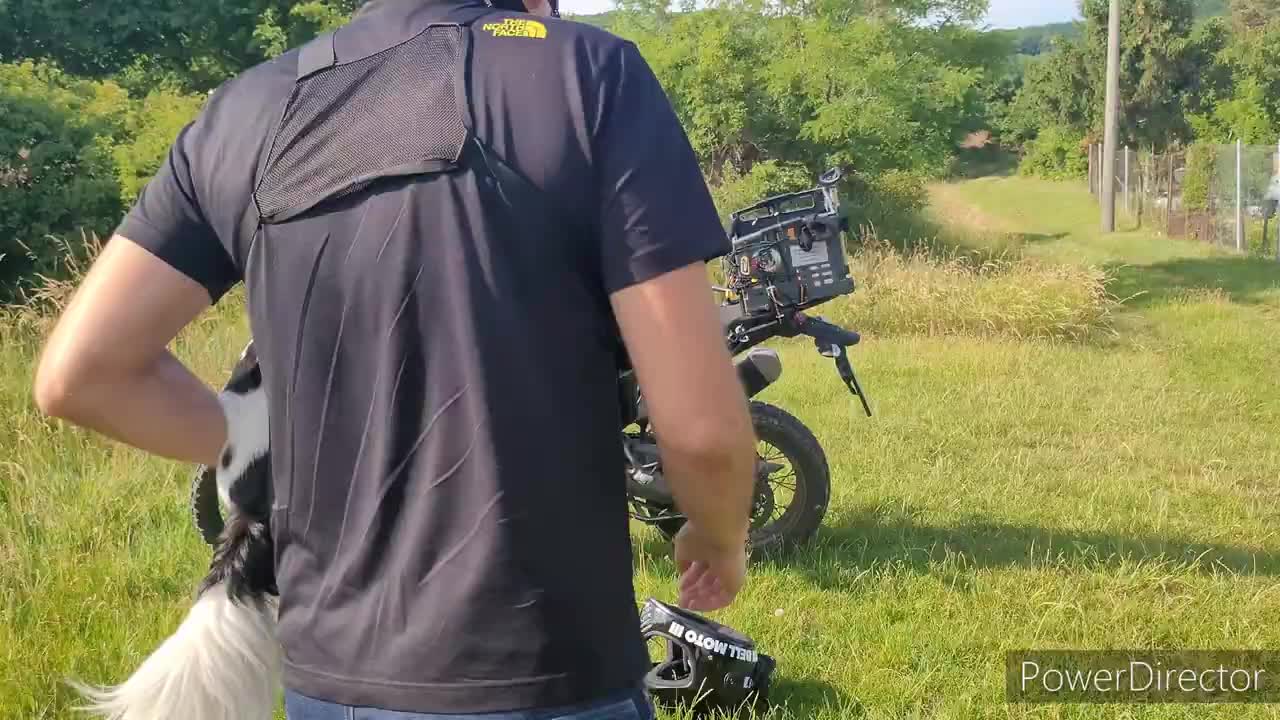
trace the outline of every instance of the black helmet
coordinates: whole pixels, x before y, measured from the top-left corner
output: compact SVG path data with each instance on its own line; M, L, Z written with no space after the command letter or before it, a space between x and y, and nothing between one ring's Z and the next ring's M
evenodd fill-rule
M646 641L659 641L665 645L666 658L655 663L645 678L646 687L657 703L670 707L682 705L689 709L726 710L733 711L745 708L758 708L767 703L771 676L775 666L774 658L758 652L753 641L739 632L698 615L650 598L641 611L641 629Z
M484 0L487 4L498 9L523 13L528 11L522 0ZM552 17L560 17L559 0L548 0Z

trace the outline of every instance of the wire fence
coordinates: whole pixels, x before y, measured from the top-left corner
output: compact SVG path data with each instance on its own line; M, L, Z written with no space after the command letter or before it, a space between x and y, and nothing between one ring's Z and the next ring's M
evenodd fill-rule
M1193 239L1244 254L1280 259L1280 218L1277 214L1277 202L1280 198L1280 141L1275 145L1221 145L1201 144L1161 154L1121 147L1115 161L1116 218L1138 227L1152 228L1170 237ZM1089 189L1099 201L1104 187L1104 150L1100 144L1089 148Z

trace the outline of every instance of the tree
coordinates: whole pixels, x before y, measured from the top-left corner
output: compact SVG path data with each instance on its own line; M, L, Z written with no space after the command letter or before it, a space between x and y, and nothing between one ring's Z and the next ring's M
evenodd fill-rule
M1263 28L1272 20L1280 17L1280 5L1273 0L1231 0L1230 7L1230 13L1233 25L1237 33L1242 33Z
M70 73L93 78L107 78L139 67L174 78L190 90L207 90L253 64L265 60L288 45L297 44L353 12L359 0L205 0L196 3L183 0L0 0L0 62L28 58L52 61Z
M1060 40L1055 50L1028 63L1021 89L1011 104L1000 129L1003 142L1012 145L1021 145L1035 139L1042 128L1051 127L1073 132L1082 137L1095 128L1101 128L1101 110L1104 100L1101 69L1091 63L1084 38Z
M54 275L62 252L59 239L78 240L80 231L104 233L112 228L124 211L112 157L111 138L121 133L128 113L128 97L122 89L110 83L95 83L72 77L53 67L28 61L20 64L0 64L0 301L10 301L18 290L29 286L37 273Z
M1187 117L1187 106L1196 106L1200 89L1201 49L1193 43L1194 9L1191 0L1123 0L1122 10L1120 135L1122 143L1160 149L1191 139L1193 131ZM1081 39L1060 41L1058 48L1030 68L1022 91L1011 109L1008 130L1020 141L1034 138L1039 127L1051 125L1087 136L1101 136L1105 112L1105 81L1109 0L1082 0L1085 31Z
M665 0L624 0L611 27L615 32L635 42L662 84L690 138L721 210L727 212L765 195L809 186L820 171L836 164L845 168L855 227L871 223L880 230L905 229L926 198L925 178L946 173L964 135L985 127L988 97L983 84L1009 70L1013 44L1006 36L982 33L955 18L985 8L986 0L874 2L861 0L831 0L764 6L764 0L720 0L707 9L672 11Z
M726 172L748 172L752 164L768 154L779 153L782 138L793 136L799 127L779 128L788 124L786 109L772 105L766 94L764 74L777 39L768 30L776 21L762 19L759 15L730 8L719 8L671 15L664 9L655 8L651 11L634 6L627 8L615 28L620 35L634 41L662 84L709 178L715 184Z
M1197 69L1190 61L1190 40L1194 26L1194 7L1191 0L1124 0L1122 7L1121 88L1121 137L1126 144L1160 148L1190 139L1191 131L1183 111L1183 98L1192 88ZM1084 0L1082 10L1086 19L1087 57L1090 68L1105 69L1109 0ZM1094 129L1100 128L1105 101L1096 104ZM1102 72L1096 72L1099 91L1103 86Z
M915 23L922 22L937 25L968 24L977 22L986 14L989 7L989 0L783 0L783 6L806 16L827 18L838 23L848 22L857 18L868 18L905 23Z
M945 56L955 45L943 42L936 33L916 27L863 21L842 25L824 20L798 26L794 38L784 44L770 74L770 89L782 104L796 107L805 119L800 134L820 150L822 164L838 163L871 173L903 168L933 173L944 169L961 137L973 128L982 103L979 86L986 69Z
M749 0L719 3L711 9L678 13L630 4L614 30L636 42L670 97L712 184L729 174L748 175L755 163L771 159L800 165L814 172L835 163L873 173L896 169L936 173L946 166L965 133L982 128L985 97L980 88L985 78L995 76L1011 53L1008 40L947 22L927 26L899 20L896 13L917 13L944 3L900 2L889 16L877 16L873 4L850 0L845 8L863 13L846 22L832 15L767 12ZM821 7L822 12L836 12L834 3Z
M1199 135L1204 139L1216 142L1231 142L1239 138L1248 143L1271 143L1280 133L1280 17L1260 27L1231 33L1230 42L1220 41L1205 50L1212 50L1207 97L1191 120Z

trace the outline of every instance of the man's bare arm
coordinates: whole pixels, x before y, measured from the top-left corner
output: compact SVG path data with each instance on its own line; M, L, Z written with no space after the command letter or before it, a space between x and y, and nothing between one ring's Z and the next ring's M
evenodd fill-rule
M215 464L226 437L226 422L215 392L180 363L166 348L182 329L211 304L207 290L129 240L117 235L106 245L66 309L45 346L35 378L35 399L41 411L145 451L178 461Z
M755 438L745 396L727 349L704 264L698 263L617 292L611 301L658 437L664 470L680 508L707 539L726 550L745 546L753 489Z

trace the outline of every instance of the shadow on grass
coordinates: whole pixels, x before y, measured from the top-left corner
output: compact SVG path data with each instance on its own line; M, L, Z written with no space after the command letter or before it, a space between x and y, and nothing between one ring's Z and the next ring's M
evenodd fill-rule
M1215 257L1211 258L1186 258L1146 265L1112 265L1106 269L1115 279L1110 289L1115 296L1126 300L1129 306L1143 307L1177 299L1194 293L1218 290L1225 292L1232 301L1244 304L1256 304L1264 301L1266 295L1280 291L1280 264L1272 260L1232 257Z
M764 559L764 564L800 571L822 589L846 588L851 571L890 566L922 574L950 574L958 586L968 584L966 571L978 568L1020 567L1025 568L1113 568L1125 564L1163 565L1168 570L1206 574L1228 573L1262 576L1280 576L1280 554L1244 546L1189 541L1173 538L1069 531L994 523L979 518L952 526L921 525L905 517L885 517L868 511L840 517L821 529L814 545L784 557Z
M919 525L908 517L891 517L868 511L829 518L811 545L783 554L766 555L753 559L760 567L801 570L822 587L838 585L849 570L892 565L927 574L944 565L957 568L1034 567L1115 567L1125 563L1161 564L1201 574L1224 573L1259 576L1280 576L1280 553L1247 546L1198 542L1174 538L1071 531L994 523L980 518L950 526ZM675 575L671 543L654 533L634 538L636 552L651 569L660 574Z
M894 565L919 573L929 573L944 565L957 568L1036 567L1115 567L1125 563L1161 564L1201 574L1224 573L1258 576L1280 576L1280 553L1252 547L1151 536L1127 536L1097 532L1075 532L995 523L979 518L952 526L926 526L903 517L888 517L867 511L828 520L812 545L784 554L774 554L754 559L759 566L801 570L822 587L838 585L849 570ZM670 543L655 534L635 538L635 549L653 571L675 576Z
M840 718L857 718L864 717L866 712L862 705L849 697L840 689L826 682L812 678L787 677L787 668L779 667L775 674L774 683L770 693L771 704L776 706L775 711L763 716L767 718L772 717L806 718L815 716L824 709L838 709Z
M1067 237L1070 233L1064 232L1050 234L1038 233L1013 233L1009 235L1015 243L1026 244L1045 243L1063 239Z

